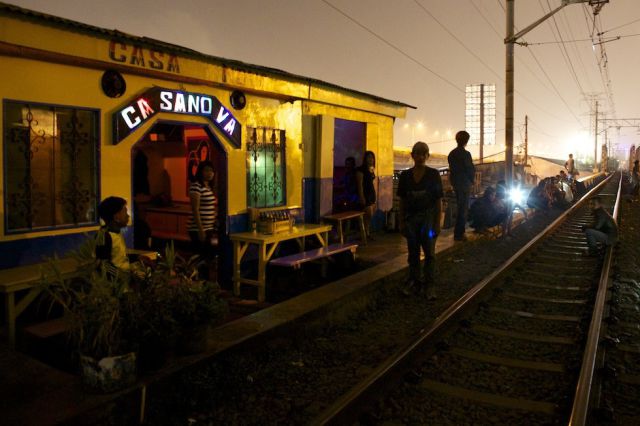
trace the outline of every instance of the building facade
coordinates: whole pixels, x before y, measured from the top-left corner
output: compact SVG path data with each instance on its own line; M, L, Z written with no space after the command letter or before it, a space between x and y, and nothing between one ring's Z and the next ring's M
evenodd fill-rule
M393 120L404 116L408 105L278 70L206 55L170 44L100 28L0 3L0 98L0 126L2 130L0 218L0 269L42 261L47 256L62 255L79 244L85 233L95 231L99 225L96 208L101 199L113 195L126 198L133 219L125 234L131 246L143 244L149 237L184 240L189 212L188 183L200 161L211 160L215 166L215 191L219 204L219 235L224 254L230 233L247 230L247 207L294 210L302 221L315 222L333 210L338 178L346 156L355 156L359 164L366 149L375 152L379 211L387 211L392 207L393 145Z

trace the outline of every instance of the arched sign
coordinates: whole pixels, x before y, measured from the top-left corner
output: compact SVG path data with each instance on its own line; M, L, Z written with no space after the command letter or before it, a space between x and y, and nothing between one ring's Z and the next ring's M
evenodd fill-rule
M118 144L125 138L156 114L162 112L202 116L210 120L236 148L241 148L241 125L232 114L216 97L208 95L154 87L146 91L124 107L116 112L113 117L114 125L114 134L113 143Z

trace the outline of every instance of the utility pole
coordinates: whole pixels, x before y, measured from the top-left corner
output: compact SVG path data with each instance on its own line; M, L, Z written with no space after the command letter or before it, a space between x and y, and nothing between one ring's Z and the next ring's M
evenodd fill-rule
M484 135L484 84L480 84L480 133L479 150L480 162L482 165L483 161Z
M526 167L528 163L528 115L525 115L525 131L524 152L524 159L523 163L524 167L523 172L526 176Z
M593 171L596 172L598 171L597 162L597 150L598 142L597 144L598 130L598 102L596 99L595 106L595 122L594 143L595 144L594 151L594 164Z
M506 33L506 60L505 71L506 75L505 84L505 110L505 179L507 187L511 187L513 179L513 142L514 104L514 46L516 39L514 35L514 0L507 0Z
M514 119L514 45L519 38L523 36L559 11L566 6L571 4L588 3L594 7L594 13L599 12L602 6L610 0L562 0L561 5L519 32L515 34L514 19L514 4L515 0L506 0L506 37L504 41L506 47L505 86L505 178L507 185L511 185L513 178L513 137L514 131L513 127Z

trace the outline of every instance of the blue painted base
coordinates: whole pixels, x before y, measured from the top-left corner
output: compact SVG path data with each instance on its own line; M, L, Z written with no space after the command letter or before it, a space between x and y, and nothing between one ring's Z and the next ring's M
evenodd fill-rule
M81 233L77 234L71 234L18 240L12 241L0 242L0 269L4 269L42 262L55 255L62 257L70 251L78 248L86 238L85 234Z

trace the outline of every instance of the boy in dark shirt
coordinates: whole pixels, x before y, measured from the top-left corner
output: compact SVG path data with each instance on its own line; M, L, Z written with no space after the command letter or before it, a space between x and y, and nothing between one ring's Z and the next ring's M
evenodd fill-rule
M440 232L440 222L443 193L441 178L437 170L426 166L426 161L429 156L429 148L425 142L416 142L413 147L411 155L415 164L413 168L404 171L400 174L397 194L400 199L399 223L400 231L406 238L408 249L409 279L403 292L408 295L413 287L420 292L425 291L429 300L435 299L434 281L435 277L435 248L437 236ZM423 270L424 278L421 280L420 255L421 248L425 255Z

